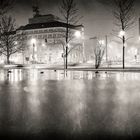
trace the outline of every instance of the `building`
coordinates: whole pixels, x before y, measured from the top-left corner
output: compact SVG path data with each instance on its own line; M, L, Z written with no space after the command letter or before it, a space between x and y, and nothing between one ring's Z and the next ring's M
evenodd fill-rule
M63 57L65 52L63 48L65 47L65 37L67 24L63 22L57 17L51 14L45 15L40 15L37 11L33 17L34 18L29 18L29 22L28 24L17 29L16 34L22 34L24 43L25 49L21 54L18 53L12 56L11 58L13 61L16 60L16 63L23 63L27 64L38 63L42 63L50 65L57 64L63 64L64 62ZM84 29L83 25L78 25L76 26L72 25L68 25L72 35L71 40L68 45L69 45L69 49L68 62L71 63L79 63L83 61L84 57L84 43L83 41ZM75 37L76 33L78 33L79 37ZM19 59L16 58L18 57Z

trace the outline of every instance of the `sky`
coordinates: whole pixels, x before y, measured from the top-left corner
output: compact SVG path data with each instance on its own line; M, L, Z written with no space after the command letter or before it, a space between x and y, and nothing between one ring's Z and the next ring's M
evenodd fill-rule
M105 35L108 35L109 38L113 28L114 28L112 12L109 8L96 1L98 0L76 0L80 15L83 16L82 20L79 21L79 24L83 24L85 29L85 37L88 42L91 37L99 36L101 37L105 37ZM9 13L11 14L15 17L18 26L25 25L28 23L28 18L30 18L33 16L32 7L32 6L35 1L36 0L17 0L15 5L11 12ZM43 14L50 14L50 13L55 15L61 17L59 10L59 7L61 3L61 0L38 0L39 2L40 13ZM138 17L136 23L135 27L131 31L131 33L135 39L135 41L133 39L132 42L136 42L139 34L138 28L139 30L138 23ZM140 14L140 1L138 0L136 0L136 6L135 6L137 18ZM139 42L138 41L137 46L140 46Z
M112 29L114 25L113 22L112 13L108 8L101 4L96 1L98 0L76 0L79 11L79 14L84 17L83 18L79 23L84 25L87 36L93 36L97 35L98 36L106 34L110 34L111 31L112 33ZM16 19L18 26L27 24L28 22L28 18L32 17L33 15L32 8L33 2L34 4L36 0L16 0L16 4L13 9L12 12L12 13ZM61 0L38 0L41 14L49 14L51 13L57 16L61 17L59 10L59 7L61 3ZM137 0L138 2L136 3L140 3L138 0ZM139 5L140 5L140 4L136 4Z
M111 13L108 12L104 6L96 2L96 0L76 0L80 15L83 16L82 20L79 21L79 24L83 24L85 28L85 30L88 36L92 36L92 34L95 35L95 30L97 30L99 34L102 33L111 32L107 30L109 29L112 22ZM16 19L18 26L27 24L28 22L28 18L32 17L33 15L32 9L33 1L34 0L17 0L16 4L13 9L12 12L12 13ZM60 17L59 7L61 2L60 0L39 0L39 5L41 14L49 14L51 13L55 15ZM103 27L106 26L106 28Z

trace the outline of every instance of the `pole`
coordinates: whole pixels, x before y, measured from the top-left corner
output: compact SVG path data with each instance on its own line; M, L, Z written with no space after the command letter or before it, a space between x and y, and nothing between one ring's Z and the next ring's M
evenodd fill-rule
M23 57L23 65L24 63L24 51L22 51Z
M35 59L34 52L35 44L33 42L33 63L35 63Z
M125 67L125 36L123 36L123 70Z
M106 36L106 65L108 62L108 36L106 34L105 38Z

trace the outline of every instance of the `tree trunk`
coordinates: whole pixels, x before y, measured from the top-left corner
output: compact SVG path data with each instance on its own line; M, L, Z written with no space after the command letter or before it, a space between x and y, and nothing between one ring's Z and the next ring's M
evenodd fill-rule
M99 60L98 56L95 56L95 69L98 69L99 65L98 66L99 62L98 58Z
M11 56L7 55L7 64L10 64L10 57Z
M95 72L96 74L100 72L98 72L99 65L97 63L95 66L96 71Z
M64 69L66 68L65 59L67 58L63 57Z
M98 69L99 68L99 64L96 64L95 67L95 69Z
M67 20L66 33L66 70L68 67L68 45L69 31L69 24L68 26L69 22L69 12L67 12Z
M68 67L68 46L66 46L66 70Z
M125 37L123 35L123 70L125 67Z

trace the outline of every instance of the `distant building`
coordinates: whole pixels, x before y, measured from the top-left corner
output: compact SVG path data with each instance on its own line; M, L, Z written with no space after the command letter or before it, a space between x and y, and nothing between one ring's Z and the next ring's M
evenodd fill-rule
M65 43L65 33L67 24L63 22L57 17L51 14L45 15L40 15L37 10L37 13L32 17L34 18L29 18L29 24L22 26L18 29L17 28L16 34L22 34L23 36L23 41L26 49L22 53L18 53L14 55L11 57L12 61L16 61L16 63L26 63L24 64L30 63L30 64L34 62L37 63L44 63L49 65L56 64L63 64L63 57L64 53L63 49L63 45L67 45ZM71 32L73 32L73 36L71 40L68 45L69 45L69 48L73 48L70 52L68 58L68 62L71 63L78 63L83 61L84 55L84 44L82 38L84 34L84 27L81 25L73 26L75 25L69 25ZM76 31L80 31L81 37L77 39L74 35L74 31L75 33ZM18 57L19 59L16 58Z

